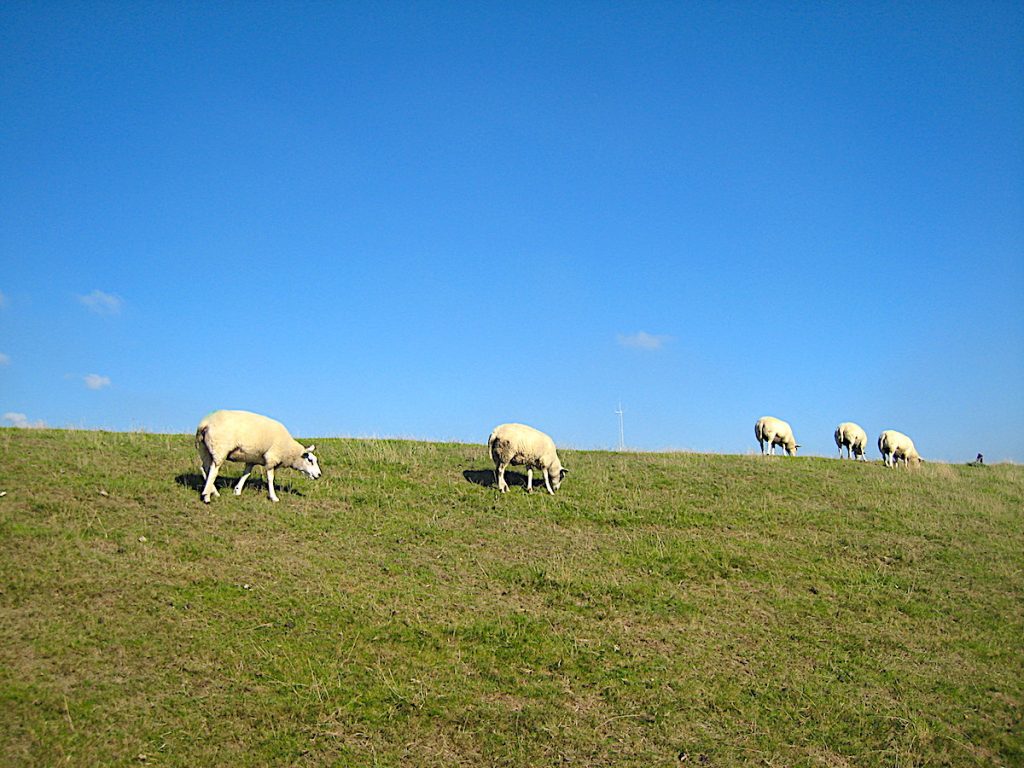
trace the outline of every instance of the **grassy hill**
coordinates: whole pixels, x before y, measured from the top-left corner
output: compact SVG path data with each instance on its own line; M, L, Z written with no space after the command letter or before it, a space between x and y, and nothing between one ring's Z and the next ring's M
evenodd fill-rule
M558 495L494 492L484 445L317 439L324 477L315 483L287 470L278 473L280 504L269 503L257 473L240 499L228 493L203 506L191 436L2 429L0 438L0 630L0 765L734 766L1018 766L1024 764L1024 467L926 465L916 472L816 458L563 452L571 473ZM224 485L242 469L230 464Z

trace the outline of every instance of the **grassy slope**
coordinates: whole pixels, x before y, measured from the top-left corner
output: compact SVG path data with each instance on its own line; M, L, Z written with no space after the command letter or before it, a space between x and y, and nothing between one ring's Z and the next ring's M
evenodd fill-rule
M278 474L282 503L271 505L257 476L241 498L225 493L207 508L199 502L191 437L0 429L0 609L0 765L143 765L688 765L1024 765L1021 713L1024 706L1024 468L930 465L911 473L826 459L568 452L562 458L573 470L558 496L490 489L484 446L386 441L317 440L326 476L316 484L286 470Z

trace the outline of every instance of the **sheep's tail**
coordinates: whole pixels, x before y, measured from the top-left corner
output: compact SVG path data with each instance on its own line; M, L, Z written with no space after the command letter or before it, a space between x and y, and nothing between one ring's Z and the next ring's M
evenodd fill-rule
M195 437L195 445L199 455L200 461L200 465L204 478L206 475L207 467L212 460L212 452L207 442L208 428L208 424L202 423L197 429Z
M503 441L497 434L492 432L488 439L488 454L493 460L497 461L497 454L502 452L503 448L507 445L507 441Z

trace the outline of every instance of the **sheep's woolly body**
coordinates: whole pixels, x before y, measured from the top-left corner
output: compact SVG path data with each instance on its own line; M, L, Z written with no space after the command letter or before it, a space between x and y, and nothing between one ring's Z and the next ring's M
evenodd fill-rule
M774 455L774 449L776 445L782 446L788 455L795 455L799 446L796 442L790 425L786 422L776 418L767 416L759 419L755 425L755 436L759 443L763 455L768 445L768 454Z
M551 494L559 487L564 470L559 459L553 440L546 434L526 425L511 423L495 427L488 439L488 448L495 465L496 484L503 493L508 487L504 477L505 468L509 465L526 466L528 470L528 490L532 489L532 473L534 469L541 470L544 476L547 489Z
M918 464L923 461L918 453L912 440L906 435L895 430L884 430L878 438L878 448L882 455L884 463L888 466L892 467L897 466L901 460L905 466L909 464Z
M202 496L207 503L211 495L219 495L214 484L219 467L227 460L246 464L245 472L235 488L235 494L239 495L254 466L258 465L266 467L270 499L278 501L273 484L274 469L285 467L297 469L315 479L321 474L314 452L314 446L305 447L293 438L283 424L267 417L246 411L232 410L221 410L212 413L201 421L196 430L196 444L206 481Z
M843 422L837 426L834 436L839 452L839 458L843 459L843 446L847 448L847 458L859 458L866 461L866 453L868 442L868 438L865 430L855 423L849 422Z

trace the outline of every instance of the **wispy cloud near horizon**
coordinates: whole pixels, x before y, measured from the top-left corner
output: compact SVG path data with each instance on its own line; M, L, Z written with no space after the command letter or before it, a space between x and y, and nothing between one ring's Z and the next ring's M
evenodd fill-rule
M3 353L0 353L0 366L5 366L9 364L10 360L9 356Z
M97 390L107 387L111 385L111 379L108 377L93 373L83 376L83 380L88 389Z
M91 311L97 314L104 315L114 315L119 314L123 305L123 300L118 296L95 289L91 293L78 296L79 301Z
M46 428L46 423L42 420L38 420L34 422L30 422L26 414L17 412L7 412L3 414L3 420L10 422L15 428Z
M655 351L660 349L667 343L672 340L673 336L662 334L650 334L643 331L639 331L633 334L617 334L617 341L621 346L629 348L639 349L647 351Z

